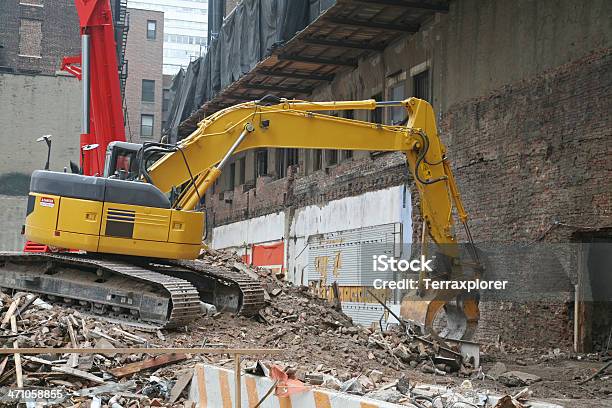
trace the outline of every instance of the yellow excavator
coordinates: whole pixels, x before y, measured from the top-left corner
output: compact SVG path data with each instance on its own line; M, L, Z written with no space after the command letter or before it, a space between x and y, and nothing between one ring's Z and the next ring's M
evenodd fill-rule
M218 271L196 260L201 252L205 218L202 200L232 155L249 149L260 148L340 149L403 152L419 194L424 238L429 237L450 267L435 278L458 276L466 266L460 262L460 252L453 226L453 211L457 215L471 241L466 214L442 143L437 132L434 112L429 102L415 98L383 102L372 100L357 101L313 102L266 97L260 100L236 105L217 112L202 120L192 134L175 145L156 143L135 144L122 142L111 143L107 150L104 177L99 177L38 170L32 174L24 233L28 240L58 248L73 248L71 252L36 254L0 254L0 287L37 292L51 300L64 302L110 317L169 327L187 323L199 313L199 298L223 309L254 315L263 304L263 291L257 282L235 271ZM427 333L439 333L436 323L439 311L446 310L446 333L448 337L470 339L479 319L478 300L459 291L431 291L421 285L418 291L405 296L401 306L401 319L413 323ZM328 111L369 110L394 107L405 107L407 118L404 125L392 126L330 116Z

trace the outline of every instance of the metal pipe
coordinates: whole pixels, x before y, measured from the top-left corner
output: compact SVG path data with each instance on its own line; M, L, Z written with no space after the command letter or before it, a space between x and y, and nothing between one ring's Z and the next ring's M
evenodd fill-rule
M90 130L90 63L90 35L84 33L81 37L81 69L82 91L82 102L83 110L81 132L83 134L89 134Z
M254 129L254 127L249 121L245 126L243 131L225 155L216 168L220 170L222 169L229 159L234 152L241 143L248 133L252 132Z

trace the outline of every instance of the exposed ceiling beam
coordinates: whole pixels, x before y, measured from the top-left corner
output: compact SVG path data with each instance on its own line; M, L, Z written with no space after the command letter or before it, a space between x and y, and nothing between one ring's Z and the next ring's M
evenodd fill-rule
M327 46L336 48L351 49L369 50L376 51L382 51L385 47L380 45L376 45L368 44L364 42L360 43L357 43L353 41L344 41L330 40L315 38L304 38L303 41L309 44Z
M297 72L274 70L262 70L254 72L257 75L273 76L277 77L290 78L320 81L325 81L329 82L333 80L334 75L328 75L310 74Z
M381 5L397 7L430 10L440 12L448 12L449 8L448 4L434 4L428 3L421 1L414 1L392 0L352 0L352 2L361 3L366 3L370 5L376 4Z
M356 27L361 27L377 29L388 31L400 32L407 33L416 33L419 29L419 24L401 24L381 23L369 21L363 21L343 18L333 17L329 20L335 24L340 25Z
M314 88L304 88L292 87L277 85L255 84L247 83L242 86L251 89L255 89L272 91L303 94L308 94L312 92Z
M317 64L328 65L343 66L356 67L358 64L356 60L324 59L326 58L312 57L308 57L302 56L281 54L277 56L281 60L286 60L300 62L312 63Z

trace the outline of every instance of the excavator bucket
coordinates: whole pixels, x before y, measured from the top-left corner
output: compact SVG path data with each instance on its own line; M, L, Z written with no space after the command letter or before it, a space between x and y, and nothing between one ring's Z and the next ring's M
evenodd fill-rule
M470 340L473 336L478 324L479 316L478 299L474 297L467 297L464 293L455 291L433 290L418 293L416 290L407 292L402 299L400 313L403 320L410 324L422 334L429 334L437 337L458 340Z

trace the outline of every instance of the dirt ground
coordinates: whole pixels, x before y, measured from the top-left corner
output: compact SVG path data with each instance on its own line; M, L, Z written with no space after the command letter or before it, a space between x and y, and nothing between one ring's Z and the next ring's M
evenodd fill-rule
M308 372L314 371L330 373L343 381L377 368L384 373L381 383L391 382L403 376L409 379L411 383L443 384L457 387L466 379L470 379L474 388L485 389L501 394L515 394L522 387L509 387L486 376L479 375L479 370L438 375L424 373L420 368L397 362L390 354L372 345L368 340L373 334L370 329L340 326L339 314L330 314L330 309L325 302L295 289L286 289L265 312L276 318L269 324L263 323L254 318L246 318L239 316L223 315L216 318L205 316L195 322L183 332L166 333L165 345L177 347L215 345L244 348L250 347L277 348L284 350L279 356L265 356L263 359ZM580 381L588 377L605 364L602 355L575 355L566 350L514 349L510 351L501 351L490 345L482 358L482 371L486 374L495 363L503 363L509 371L519 371L537 375L541 380L529 385L535 399L555 400L566 407L593 406L612 407L612 374L604 375L580 385ZM386 338L392 348L402 338L394 333L388 333ZM211 360L222 361L227 357L219 356Z

